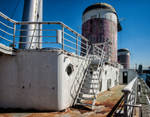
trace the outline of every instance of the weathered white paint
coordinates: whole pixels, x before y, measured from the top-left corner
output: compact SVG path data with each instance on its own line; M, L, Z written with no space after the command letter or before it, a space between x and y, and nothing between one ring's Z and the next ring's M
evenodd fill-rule
M119 84L119 69L111 66L110 65L106 65L105 67L104 65L104 69L102 73L102 87L101 92L102 92L108 89L107 85L108 86L109 85L107 81L110 80L111 80L110 87L110 88L114 87L114 86ZM116 81L116 85L115 83Z
M117 63L117 65L119 69L123 69L123 65L122 65L119 63Z
M127 83L130 83L137 75L137 71L136 73L135 69L120 69L119 83L119 84L123 84L123 72L126 71L127 71L127 75L128 73L127 78Z
M49 110L62 110L72 105L74 98L75 95L78 88L77 78L76 76L80 66L83 59L81 57L77 56L70 56L59 51L54 50L52 51L48 51L44 50L46 51L20 51L17 56L13 56L3 55L0 58L0 107L7 108L17 108L26 109ZM66 71L66 67L70 62L73 66L74 72L69 76L68 76ZM80 81L82 79L79 79L79 83ZM85 66L86 67L87 63Z
M65 52L65 54L62 50L55 49L51 50L44 50L38 51L40 50L19 51L17 56L11 56L3 54L0 58L0 107L5 108L16 108L27 109L48 110L48 111L52 110L56 111L65 109L72 106L80 81L81 83L82 76L87 65L88 61L83 61L83 57L82 57ZM119 74L119 69L108 65L104 65L104 69L102 73L102 83L101 92L107 90L107 80L111 78L111 83L110 88L118 84L119 80L118 78ZM66 67L71 63L73 67L73 72L69 77L66 71ZM81 63L82 63L84 67L81 67Z
M98 93L105 91L119 84L119 69L111 66L109 65L104 65L104 70L103 68L102 73L101 80L102 78L100 85L100 87ZM85 89L84 92L94 93L93 92L93 90L96 94L96 90L90 89ZM93 86L89 84L86 84L86 87L92 87L90 88L95 87L96 89L97 85L93 85ZM86 81L86 83L90 83L90 82L94 83L98 83L98 82L94 80L92 81ZM88 94L84 94L83 97L90 97L92 96ZM109 81L112 83L107 82Z
M115 14L112 12L107 10L101 9L94 9L92 10L91 10L86 13L82 16L82 24L88 20L90 20L92 16L95 16L95 18L104 18L114 21L117 25L117 18L116 14Z

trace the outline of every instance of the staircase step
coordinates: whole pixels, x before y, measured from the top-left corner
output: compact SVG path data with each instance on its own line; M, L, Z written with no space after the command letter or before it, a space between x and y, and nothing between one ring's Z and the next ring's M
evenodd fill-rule
M88 67L94 71L98 70L97 69L97 67Z
M100 59L95 59L97 60L92 60L91 63L92 65L93 63L98 64L100 60Z
M83 83L84 85L87 84L97 84L98 86L98 83L90 83L87 82Z
M95 93L83 92L78 93L80 94L84 94L91 95L95 95Z
M76 103L76 105L87 106L92 106L92 104L80 103Z
M99 88L95 88L87 87L83 87L80 89L92 89L97 90Z
M81 97L76 98L82 100L94 100L94 98Z
M94 73L94 74L87 73L87 76L92 76L90 75L95 76L99 75Z
M85 80L99 80L96 78L85 78Z
M89 72L93 71L92 72L96 70L93 70L88 69L88 73Z

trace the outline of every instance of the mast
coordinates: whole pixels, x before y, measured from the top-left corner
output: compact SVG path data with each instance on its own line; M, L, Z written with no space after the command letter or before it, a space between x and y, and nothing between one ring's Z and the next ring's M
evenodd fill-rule
M42 29L42 25L40 23L40 27L38 24L32 24L28 25L21 25L21 30L31 30L29 31L21 31L20 36L30 36L28 37L20 37L20 42L27 42L29 43L25 43L19 44L19 49L33 49L42 48L42 44L40 44L40 47L38 47L38 41L39 39L41 43L42 42L42 37L35 37L33 36L38 36L38 28ZM42 21L43 9L43 0L25 0L24 3L24 7L23 11L22 22L36 22L40 21L40 22ZM42 35L42 31L40 31L40 35ZM37 43L33 43L33 42L37 42Z

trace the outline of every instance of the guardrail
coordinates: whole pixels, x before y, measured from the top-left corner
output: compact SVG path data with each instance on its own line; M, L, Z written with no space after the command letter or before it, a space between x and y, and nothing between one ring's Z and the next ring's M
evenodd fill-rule
M127 117L128 117L132 116L133 112L133 107L140 107L140 111L138 112L140 112L139 117L141 113L141 105L136 105L137 95L137 90L138 76L136 76L122 91L124 94L124 115Z
M103 51L104 55L104 61L110 64L111 66L119 68L117 67L120 67L118 63L116 62L112 62L111 59L112 54L111 49L112 45L111 47L112 43L108 38L107 41L104 43L100 43L92 44L93 48L91 53L93 54L93 58L96 59L96 57L100 57Z
M69 27L63 23L61 22L18 22L14 20L11 19L2 13L0 11L0 16L10 22L11 22L11 26L8 26L5 22L4 24L3 18L0 22L0 25L2 25L0 29L0 33L1 32L4 34L0 36L1 40L5 40L4 44L5 43L8 44L8 43L12 45L12 49L13 48L21 49L19 47L20 44L27 44L31 45L32 44L36 44L36 48L33 49L41 49L42 49L41 46L42 44L43 48L50 47L57 47L62 49L63 50L67 50L67 51L76 53L77 55L81 55L81 54L85 55L89 47L88 43L88 39L87 39ZM19 38L25 38L27 37L31 39L36 38L36 41L34 42L23 42L18 41L22 39ZM19 35L23 32L30 32L31 35ZM29 29L21 29L21 26L27 26L32 27ZM8 31L4 30L4 29L8 28ZM28 49L32 49L32 48L29 47ZM42 39L44 41L41 41L41 37ZM81 46L81 44L83 45L85 46ZM43 29L41 27L42 25ZM3 26L3 30L2 28ZM5 33L5 37L4 35ZM9 31L11 32L8 32Z
M141 78L142 82L144 85L145 89L148 94L150 94L150 88L149 87L144 80L144 79Z
M112 57L109 56L113 55L111 53L111 46L112 42L108 39L107 40L105 43L100 43L92 44L93 46L93 51L92 49L93 53L93 57L94 55L98 56L101 56L102 51L103 52L105 56L104 57L105 62L106 61L110 60L108 59Z
M150 101L148 96L146 94L146 103L149 109L149 113L150 111Z

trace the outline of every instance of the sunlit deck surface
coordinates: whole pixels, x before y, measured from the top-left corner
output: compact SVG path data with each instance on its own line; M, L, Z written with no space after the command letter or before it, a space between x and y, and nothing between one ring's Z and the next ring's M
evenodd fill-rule
M118 85L110 89L110 91L105 91L99 94L98 95L95 106L94 110L89 109L85 107L79 106L74 107L66 109L66 110L59 112L41 112L33 110L27 111L20 110L14 109L16 110L9 109L11 110L6 110L0 109L0 117L94 117L101 116L99 117L113 116L115 112L115 111L119 109L119 107L122 108L123 104L123 96L122 89L127 85ZM85 102L88 103L92 103L89 101Z

